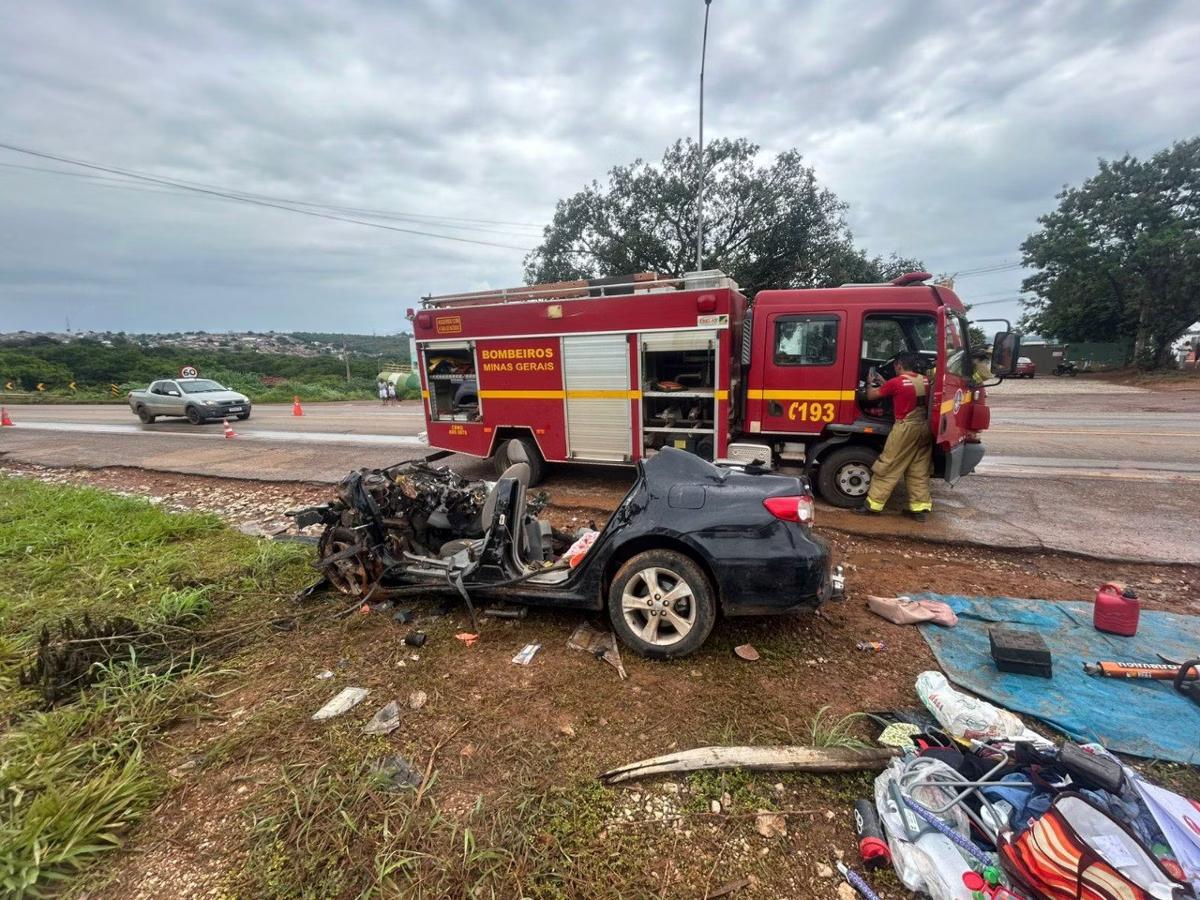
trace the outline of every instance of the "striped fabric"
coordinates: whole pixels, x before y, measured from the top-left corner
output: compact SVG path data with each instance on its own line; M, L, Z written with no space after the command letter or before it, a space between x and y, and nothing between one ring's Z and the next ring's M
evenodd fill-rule
M1050 900L1150 900L1154 898L1176 896L1171 880L1148 853L1143 853L1144 860L1162 873L1153 893L1147 892L1107 862L1080 837L1056 804L1015 840L1002 841L1000 849L1003 866L1013 879L1035 897ZM1124 830L1113 821L1113 829L1117 832Z

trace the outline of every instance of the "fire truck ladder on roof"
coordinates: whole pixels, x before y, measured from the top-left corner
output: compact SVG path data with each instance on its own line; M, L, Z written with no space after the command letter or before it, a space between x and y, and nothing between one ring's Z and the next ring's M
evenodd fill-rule
M627 276L537 284L521 287L441 295L430 295L421 298L422 308L443 308L459 306L490 305L524 302L541 302L566 299L590 299L639 293L649 294L673 291L730 288L736 289L737 285L720 270L709 270L703 272L687 273L681 278L660 277L657 273L646 272Z

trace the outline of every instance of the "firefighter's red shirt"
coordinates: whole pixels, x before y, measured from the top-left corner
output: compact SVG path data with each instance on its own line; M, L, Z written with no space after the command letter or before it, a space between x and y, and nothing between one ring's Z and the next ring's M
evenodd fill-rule
M918 405L921 400L918 396L912 380L902 374L883 383L879 389L880 397L892 397L895 420L900 421L907 417Z

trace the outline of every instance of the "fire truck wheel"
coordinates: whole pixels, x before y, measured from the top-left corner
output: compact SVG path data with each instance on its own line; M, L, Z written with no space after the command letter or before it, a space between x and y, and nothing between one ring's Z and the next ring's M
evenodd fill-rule
M497 475L502 474L509 466L518 461L527 463L530 470L529 486L535 486L541 482L545 474L546 464L537 447L532 440L525 438L513 438L500 444L493 456L493 464ZM524 458L514 459L510 456L509 450L510 444L519 444L524 451Z
M712 630L716 616L716 605L713 591L708 579L699 566L685 555L669 550L651 550L636 554L621 567L611 582L608 593L609 618L622 642L642 656L660 659L676 658L692 653L702 645Z
M832 505L842 508L852 508L862 505L868 491L871 477L871 468L879 454L876 449L863 445L849 445L835 449L821 459L818 472L817 485L822 498Z

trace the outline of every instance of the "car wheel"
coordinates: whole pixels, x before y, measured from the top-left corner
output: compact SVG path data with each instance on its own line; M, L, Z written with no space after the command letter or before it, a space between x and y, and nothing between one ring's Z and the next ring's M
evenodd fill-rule
M608 605L610 620L621 641L641 655L652 658L667 659L688 655L698 649L710 634L716 619L716 604L713 590L706 575L694 561L675 551L653 550L636 554L621 567L609 586Z
M146 424L151 424L155 422L156 416L152 414L143 406L138 406L136 412L140 421Z
M879 454L876 449L863 445L848 445L833 450L820 461L817 485L822 499L839 508L853 508L861 505L865 500L871 480L871 469Z
M534 486L540 483L545 475L546 463L536 445L531 439L522 437L508 440L501 443L497 448L493 456L493 464L497 475L501 475L510 466L517 461L510 454L510 445L519 444L523 450L525 458L519 460L528 464L530 471L529 486Z
M185 415L190 424L197 425L203 424L204 418L199 409L193 405L186 408Z
M245 420L249 419L251 415L250 411L248 411L243 413L237 414L236 417L239 420Z
M324 531L318 543L318 559L323 560L332 557L336 560L323 568L326 578L340 593L355 597L363 596L374 586L383 573L383 567L369 550L358 533L352 529L335 526Z

